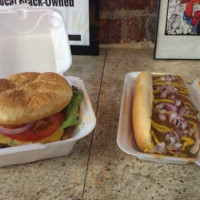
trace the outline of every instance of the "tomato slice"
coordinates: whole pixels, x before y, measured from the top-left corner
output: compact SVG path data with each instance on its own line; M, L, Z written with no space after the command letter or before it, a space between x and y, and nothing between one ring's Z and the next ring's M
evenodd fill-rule
M31 129L29 129L26 131L25 132L13 135L9 135L3 134L7 137L11 138L15 140L24 141L35 141L40 140L47 137L51 135L59 128L62 123L64 119L64 115L63 112L60 112L43 119L42 120L38 120Z

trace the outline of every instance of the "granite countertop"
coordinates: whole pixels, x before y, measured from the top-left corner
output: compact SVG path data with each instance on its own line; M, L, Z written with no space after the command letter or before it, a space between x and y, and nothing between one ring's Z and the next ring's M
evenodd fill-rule
M15 166L0 168L0 200L52 200L56 199L61 200L119 200L123 199L130 200L180 200L200 200L199 190L200 186L200 169L196 164L178 165L152 163L154 162L141 161L136 158L126 154L119 149L116 142L120 106L124 77L126 73L133 71L139 71L147 69L157 72L168 72L180 74L189 84L200 75L199 61L155 61L152 59L153 53L153 49L101 49L100 55L96 57L88 56L74 56L72 68L65 74L77 76L83 79L85 83L97 116L97 125L93 133L78 142L70 155L58 158Z

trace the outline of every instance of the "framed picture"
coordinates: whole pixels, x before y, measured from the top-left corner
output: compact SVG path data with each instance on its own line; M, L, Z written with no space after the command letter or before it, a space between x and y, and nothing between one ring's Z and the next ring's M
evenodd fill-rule
M70 29L77 33L80 31L82 34L73 34L69 33L69 38L71 46L71 50L73 55L98 55L99 53L99 48L98 29L99 9L98 0L73 0L77 2L76 12L73 11L75 10L69 8L69 13L71 24ZM80 23L79 30L77 26L74 26L74 22L76 19L77 21L77 22L76 23L80 22ZM83 20L83 19L85 15L85 22L81 20ZM74 14L74 12L76 14L74 19L73 15ZM79 16L77 20L77 14ZM85 5L83 4L85 1ZM79 14L77 13L79 12L81 13ZM88 5L88 10L87 8Z
M155 43L154 59L200 59L200 47L199 42L200 44L200 0L159 0L158 12L157 31Z
M66 29L68 33L72 54L91 55L98 55L99 51L98 28L99 11L98 0L44 0L40 1L36 0L13 0L9 3L6 2L9 0L2 0L0 3L0 10L6 10L11 9L15 6L21 6L21 8L29 6L40 9L47 8L52 9L60 13L65 21Z

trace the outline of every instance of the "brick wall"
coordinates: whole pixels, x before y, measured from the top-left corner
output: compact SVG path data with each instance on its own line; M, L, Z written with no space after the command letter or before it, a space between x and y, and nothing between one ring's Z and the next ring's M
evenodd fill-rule
M154 35L156 28L156 20L157 4L157 0L99 0L100 4L100 30L99 35L100 39L100 43L104 44L115 43L123 43L138 42L144 40L144 39L149 40L154 40Z

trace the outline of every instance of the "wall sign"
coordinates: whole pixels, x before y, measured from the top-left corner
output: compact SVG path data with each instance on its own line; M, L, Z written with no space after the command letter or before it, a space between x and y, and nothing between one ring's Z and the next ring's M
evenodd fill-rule
M155 47L155 59L200 59L200 47L198 44L200 41L200 0L159 0L158 20L157 35Z
M98 42L98 1L96 0L0 0L0 10L10 9L13 6L17 4L28 4L33 7L42 8L50 8L55 10L59 12L63 17L65 21L71 47L72 54L74 54L97 55L99 51Z

